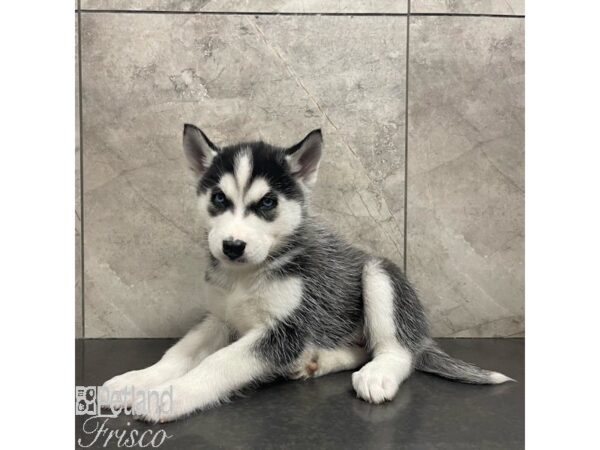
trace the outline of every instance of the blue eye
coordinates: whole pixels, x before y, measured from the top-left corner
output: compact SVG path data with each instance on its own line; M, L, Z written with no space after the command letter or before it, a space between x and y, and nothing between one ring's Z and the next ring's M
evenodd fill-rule
M221 206L225 204L226 203L226 199L225 195L222 192L218 191L213 193L212 198L212 203L216 205L217 206Z
M261 200L259 204L259 207L264 210L268 210L273 209L276 205L276 200L272 197L266 196L261 199Z

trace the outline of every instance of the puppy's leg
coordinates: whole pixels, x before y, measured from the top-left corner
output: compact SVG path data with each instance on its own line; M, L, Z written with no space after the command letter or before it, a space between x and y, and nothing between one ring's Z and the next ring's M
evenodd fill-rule
M205 359L197 366L178 379L173 380L155 388L161 398L166 394L170 401L158 402L151 403L148 411L140 414L141 418L150 422L162 422L174 420L198 410L204 409L226 400L237 391L274 373L276 369L274 364L260 355L256 350L259 344L266 334L266 330L253 330L236 341L212 354Z
M374 358L352 376L352 383L358 397L372 403L380 403L393 398L396 394L400 385L411 373L413 366L413 354L398 338L397 327L395 321L395 293L394 285L389 273L382 266L381 261L373 259L366 263L363 272L363 291L365 322L365 329Z
M115 377L105 382L103 386L107 388L112 392L116 391L131 390L132 386L136 390L146 390L181 376L198 364L206 357L229 343L230 333L225 324L212 315L208 315L204 320L189 331L185 336L166 352L164 356L155 364L144 369L131 371ZM131 406L131 396L126 396L123 406Z
M347 370L354 369L364 364L368 360L369 355L366 349L360 346L345 346L332 349L316 348L306 349L300 357L291 373L290 378L294 379L318 377L331 373Z

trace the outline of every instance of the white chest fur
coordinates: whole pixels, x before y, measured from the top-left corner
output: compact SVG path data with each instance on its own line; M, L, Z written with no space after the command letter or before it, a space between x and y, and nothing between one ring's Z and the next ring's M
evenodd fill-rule
M224 274L218 277L218 283L206 283L205 290L206 308L212 313L227 323L240 334L244 334L250 330L270 324L291 314L300 304L302 293L302 281L296 277L277 279L269 279L251 274Z

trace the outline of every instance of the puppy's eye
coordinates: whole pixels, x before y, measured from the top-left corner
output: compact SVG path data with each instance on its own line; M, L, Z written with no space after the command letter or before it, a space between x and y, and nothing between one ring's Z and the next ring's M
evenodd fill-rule
M225 205L227 201L226 197L222 192L218 191L217 191L212 194L211 202L216 206L223 206Z
M258 205L260 209L265 210L270 210L274 208L277 204L277 202L276 198L269 196L264 196L260 201Z

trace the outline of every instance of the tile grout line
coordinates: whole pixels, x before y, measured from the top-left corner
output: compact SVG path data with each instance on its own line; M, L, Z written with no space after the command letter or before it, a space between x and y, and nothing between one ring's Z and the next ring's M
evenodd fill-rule
M80 174L79 187L80 213L80 278L81 300L81 337L85 339L85 294L84 286L85 282L84 267L84 209L83 180L84 176L83 171L83 123L82 100L82 62L81 15L80 0L78 0L78 23L77 32L78 44L77 48L78 56L78 105L79 109L78 113L79 117L79 170Z
M411 10L410 12L411 1L408 0L407 5L406 50L405 73L405 131L404 142L405 146L404 151L404 155L405 159L404 164L404 231L403 265L403 269L405 276L407 273L407 243L408 221L408 119L409 121L408 112L409 84L409 72L410 28L410 20Z
M162 14L185 15L241 15L264 16L335 16L380 17L403 17L407 16L436 17L477 17L500 18L525 18L525 15L507 14L463 13L429 13L425 12L419 13L389 13L331 12L292 12L252 11L207 11L194 10L190 11L166 10L133 10L111 9L78 9L75 12L97 14L108 13L121 14Z

